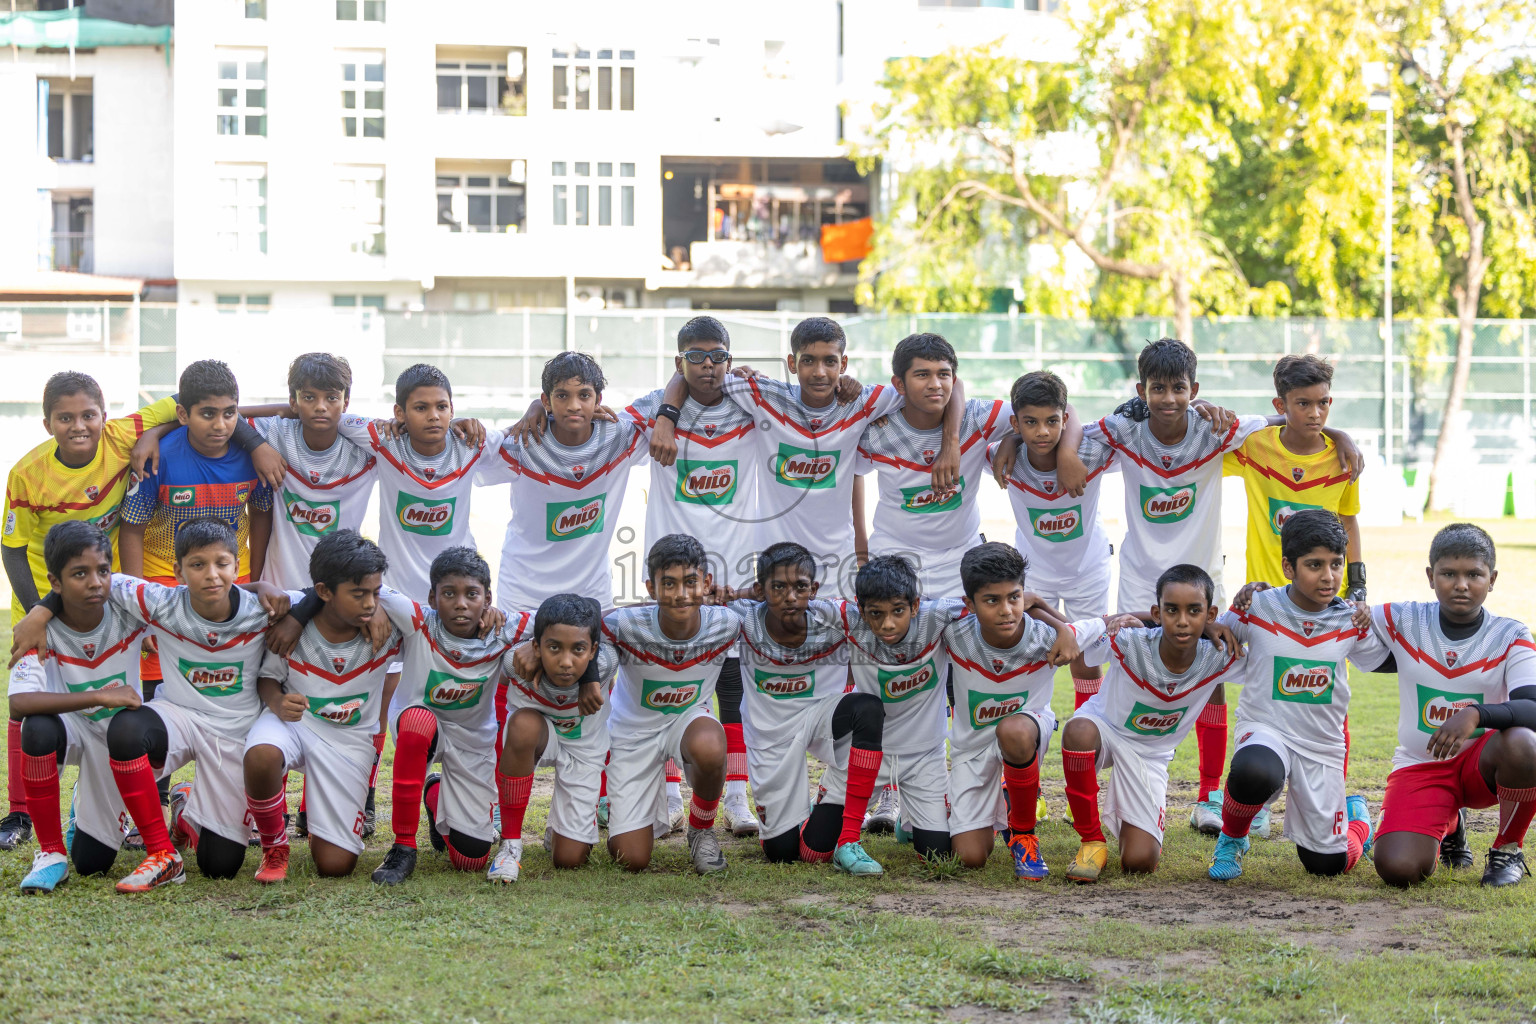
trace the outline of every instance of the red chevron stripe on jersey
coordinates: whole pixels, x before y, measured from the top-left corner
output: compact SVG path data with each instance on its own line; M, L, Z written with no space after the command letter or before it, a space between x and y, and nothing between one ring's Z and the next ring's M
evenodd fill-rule
M1169 703L1183 698L1225 674L1237 660L1236 652L1228 652L1228 659L1219 669L1200 679L1182 691L1166 692L1152 685L1135 673L1128 664L1125 654L1121 650L1115 637L1110 642L1112 653L1127 678L1162 702Z
M1240 424L1235 420L1213 451L1191 462L1166 468L1142 458L1115 438L1108 425L1108 418L1099 420L1099 427L1105 442L1132 461L1159 476L1168 479L1183 475L1226 453L1228 447L1232 442Z
M817 438L825 435L839 432L863 420L868 419L886 385L875 386L864 403L855 411L833 422L818 430L809 429L783 413L764 397L755 379L748 382L751 395L754 403L777 422L794 430L805 438Z
M1514 648L1523 647L1536 651L1536 643L1524 638L1517 639L1509 644L1497 657L1490 657L1464 663L1454 668L1444 666L1430 654L1412 644L1396 627L1393 616L1393 605L1389 603L1383 609L1389 637L1417 662L1432 667L1441 675L1448 679L1454 679L1471 673L1487 671L1500 665Z

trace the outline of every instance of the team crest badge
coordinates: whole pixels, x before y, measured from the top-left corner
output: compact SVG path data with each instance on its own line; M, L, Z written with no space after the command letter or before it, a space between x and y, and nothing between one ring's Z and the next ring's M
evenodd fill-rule
M684 659L686 653L684 649L675 649L672 650L672 660L677 663L681 663Z
M1446 664L1450 667L1454 667L1458 659L1458 654L1454 651L1447 651L1445 655Z
M248 488L242 487L237 489L235 497L237 503L242 504L246 503L249 497L249 492Z
M991 662L995 673L1001 673L1005 664L1002 659L993 658Z
M1172 456L1164 455L1159 458L1165 470L1166 469L1171 468Z
M308 474L311 484L317 484L320 482L320 475L317 471L311 470Z
M1300 483L1306 473L1302 467L1295 467L1291 470L1294 482Z
M1241 744L1247 742L1254 733L1250 731L1241 735L1238 739L1238 743Z
M209 644L212 645L217 644L218 640L218 633L209 630L205 635Z
M1043 485L1045 492L1049 494L1053 492L1055 488L1055 481L1046 480Z
M435 476L435 469L427 466L423 471L426 478L431 481Z
M94 502L99 498L99 488L95 485L89 485L85 487L85 493L88 499Z
M1311 636L1316 627L1316 622L1308 620L1302 622L1302 629L1305 635L1309 637Z
M336 673L340 674L344 671L346 663L346 659L342 657L333 657L332 660L333 667Z
M585 471L584 465L579 465L572 467L572 473L575 479L579 481L584 477Z
M707 424L703 426L706 436L712 436L716 429L716 424Z
M925 463L931 463L934 459L935 453L930 450L926 450L922 453Z
M82 643L83 651L87 659L94 658L96 648L96 644L92 642Z
M822 426L823 420L819 418L809 420L810 427L814 430L818 429Z

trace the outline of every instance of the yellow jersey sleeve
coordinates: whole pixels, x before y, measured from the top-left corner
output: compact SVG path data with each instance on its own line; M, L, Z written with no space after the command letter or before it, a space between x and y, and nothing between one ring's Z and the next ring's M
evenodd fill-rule
M0 532L0 539L6 547L26 548L38 531L38 520L33 504L29 499L25 480L18 467L8 475L3 526Z
M1359 488L1359 481L1356 479L1347 484L1341 494L1337 511L1340 516L1350 516L1357 515L1360 511Z
M110 445L113 452L121 459L127 459L134 445L145 431L169 422L176 422L176 402L171 396L157 401L128 415L107 421L103 429L102 443Z

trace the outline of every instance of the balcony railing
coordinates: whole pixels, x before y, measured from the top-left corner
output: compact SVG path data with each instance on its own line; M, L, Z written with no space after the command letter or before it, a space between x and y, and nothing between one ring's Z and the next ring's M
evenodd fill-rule
M49 245L42 257L47 269L85 273L92 273L94 268L93 251L93 238L91 233L63 232L55 232L50 235Z

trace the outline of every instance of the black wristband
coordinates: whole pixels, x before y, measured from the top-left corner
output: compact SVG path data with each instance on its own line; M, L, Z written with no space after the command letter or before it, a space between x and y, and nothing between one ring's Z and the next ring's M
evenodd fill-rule
M50 612L55 618L61 615L63 606L62 597L57 591L50 591L49 594L43 597L38 601L38 605Z
M671 420L675 426L678 422L680 417L680 409L670 404L662 404L658 407L656 415L658 420L664 417Z
M252 453L262 445L267 443L262 434L246 419L239 418L231 439L248 453Z
M1366 575L1366 567L1363 561L1348 563L1346 569L1346 587L1348 590L1365 589L1367 580Z
M292 617L302 626L307 626L311 619L323 609L324 601L317 596L315 591L312 587L304 590L304 600L290 606L288 614ZM382 613L381 607L377 613Z
M593 656L589 661L584 671L578 681L578 685L590 683L601 682L598 668L599 656L595 652Z

